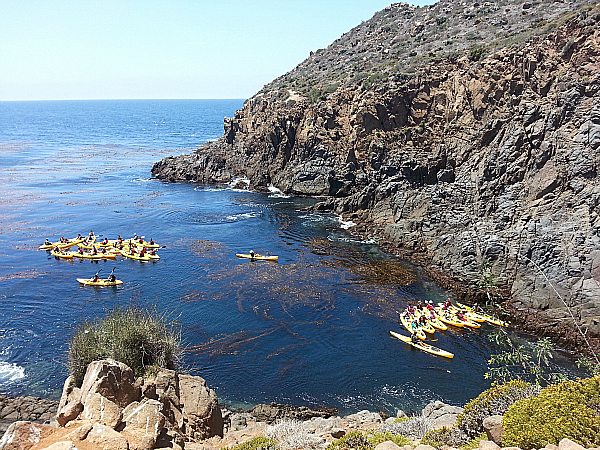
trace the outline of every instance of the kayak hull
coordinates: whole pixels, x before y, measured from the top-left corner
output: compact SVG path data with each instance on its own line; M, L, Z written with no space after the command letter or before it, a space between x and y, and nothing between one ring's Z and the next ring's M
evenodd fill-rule
M116 280L113 282L109 281L105 279L101 279L97 281L94 281L90 279L85 279L77 278L77 280L80 284L90 286L100 287L104 287L117 286L123 284L123 280Z
M451 359L455 356L451 353L439 348L435 347L423 342L413 342L410 337L391 331L390 330L390 335L412 346L413 347L425 352L436 356L443 357Z
M252 257L250 254L245 254L237 253L235 257L255 260L274 261L272 262L278 261L279 256L269 256L256 254Z

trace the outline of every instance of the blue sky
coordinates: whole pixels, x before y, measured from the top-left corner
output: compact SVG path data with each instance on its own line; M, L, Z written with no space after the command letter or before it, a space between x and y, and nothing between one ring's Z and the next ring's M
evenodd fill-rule
M247 98L274 78L288 71L307 57L310 51L325 47L342 34L390 4L391 0L186 0L141 1L127 0L1 0L0 27L0 100L172 98ZM412 0L415 5L432 4L435 0Z

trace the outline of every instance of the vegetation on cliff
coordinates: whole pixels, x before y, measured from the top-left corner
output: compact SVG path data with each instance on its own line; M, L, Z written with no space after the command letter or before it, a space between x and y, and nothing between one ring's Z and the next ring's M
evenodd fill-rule
M93 321L83 323L78 329L70 342L68 360L70 373L75 377L76 383L80 384L85 374L86 369L91 362L107 358L122 362L131 368L136 376L143 376L149 370L160 368L175 369L178 364L181 352L181 335L175 325L156 313L132 307L124 309L116 309L108 313L106 317Z

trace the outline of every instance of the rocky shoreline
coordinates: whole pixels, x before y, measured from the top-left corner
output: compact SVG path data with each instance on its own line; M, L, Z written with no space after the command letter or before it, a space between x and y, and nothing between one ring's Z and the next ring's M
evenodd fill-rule
M12 422L0 440L0 450L149 450L153 449L194 450L252 449L293 450L348 450L352 448L383 450L449 450L469 442L472 450L517 450L518 447L503 447L502 443L509 432L505 418L511 414L511 406L520 400L530 400L541 395L540 388L521 382L512 382L486 391L463 407L448 405L439 401L430 402L420 412L409 417L399 409L394 417L384 418L377 412L363 411L340 417L333 410L301 408L278 404L261 404L246 412L230 411L221 407L215 394L202 378L158 367L143 377L135 378L131 368L115 360L105 359L89 363L81 384L77 384L73 376L67 377L59 403L33 398L3 399L3 420ZM556 436L545 445L545 450L584 450L583 446L567 438L578 432L570 429L568 424L565 435ZM592 395L596 397L600 376L573 383L567 390L592 388ZM586 441L600 443L600 439L592 437ZM365 441L369 435L376 441ZM4 414L10 408L14 413ZM544 417L551 421L557 417ZM584 431L581 439L586 442Z
M239 176L247 178L252 189L263 190L273 186L288 194L324 197L316 208L339 213L361 224L355 232L375 237L393 252L417 262L462 298L479 299L489 293L506 300L519 325L551 337L565 347L581 350L582 331L595 349L600 348L600 182L598 177L600 130L600 5L591 0L575 0L568 2L527 2L507 0L492 3L442 1L422 9L395 3L333 43L329 48L316 52L294 70L266 86L224 123L224 136L189 155L167 158L155 164L152 171L155 177L170 182L227 183Z

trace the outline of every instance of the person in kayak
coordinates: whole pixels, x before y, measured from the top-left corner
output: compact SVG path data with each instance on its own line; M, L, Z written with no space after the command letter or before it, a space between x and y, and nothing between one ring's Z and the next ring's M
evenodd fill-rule
M116 281L116 275L115 277L114 272L115 268L113 268L107 279L108 279L109 283L110 281L111 283Z
M256 259L255 258L255 254L254 250L250 250L249 253L251 261L252 260Z
M52 243L47 239L49 238L46 238L44 244L42 245L52 245Z
M411 333L411 334L410 338L412 343L416 344L420 341L419 340L415 333Z
M150 245L154 245L155 243L153 239L151 238L150 242L149 243Z
M96 250L96 246L92 246L92 253L93 255L97 255L98 253L97 248Z
M147 248L143 247L140 252L139 255L140 257L144 257L146 253L146 249Z
M82 254L83 256L84 252L82 247L78 247L78 252L81 256Z

